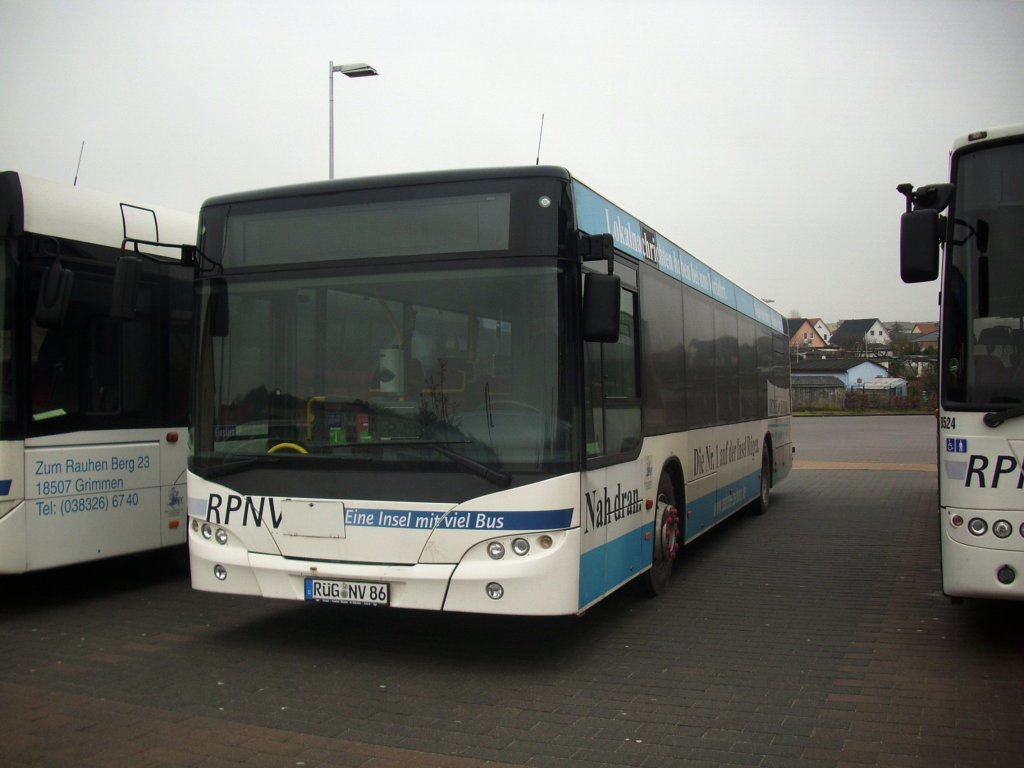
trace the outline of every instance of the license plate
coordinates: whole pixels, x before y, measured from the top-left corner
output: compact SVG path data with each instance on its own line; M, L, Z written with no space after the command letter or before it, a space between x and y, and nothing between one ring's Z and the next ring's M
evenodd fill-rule
M335 603L389 606L389 585L385 583L345 581L313 578L307 577L304 583L306 600Z

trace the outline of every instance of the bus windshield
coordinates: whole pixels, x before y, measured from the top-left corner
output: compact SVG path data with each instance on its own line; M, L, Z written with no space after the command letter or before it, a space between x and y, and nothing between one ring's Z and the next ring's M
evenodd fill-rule
M954 179L956 191L950 252L944 295L943 375L945 379L945 399L948 404L1024 404L1024 270L1020 269L1024 258L1024 143L991 147L964 154L955 159Z
M336 469L472 472L507 485L513 472L562 472L573 462L575 433L565 367L572 364L559 318L571 314L564 309L569 279L563 267L520 261L515 265L420 269L385 274L335 266L297 272L213 278L202 286L195 407L193 472L218 477L255 464L263 469L324 466ZM392 495L395 489L381 483L379 492Z

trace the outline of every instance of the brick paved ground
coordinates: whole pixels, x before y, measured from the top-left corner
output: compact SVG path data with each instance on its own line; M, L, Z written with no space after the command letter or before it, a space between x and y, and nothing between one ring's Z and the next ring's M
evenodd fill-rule
M917 453L861 450L855 432L869 422L804 423L808 446L828 446L797 455L801 465L775 495L768 516L740 516L686 551L669 594L652 601L618 594L580 619L527 621L301 605L195 594L169 558L138 558L0 580L0 766L430 766L528 765L533 766L1016 766L1024 764L1024 606L1017 603L947 603L939 591L934 476L918 447L930 444L929 421L887 422L886 451L904 435L916 436ZM903 458L912 469L893 469Z

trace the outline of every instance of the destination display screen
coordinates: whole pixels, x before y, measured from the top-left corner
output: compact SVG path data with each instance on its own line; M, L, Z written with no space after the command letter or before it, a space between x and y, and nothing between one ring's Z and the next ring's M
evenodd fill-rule
M232 210L227 216L222 265L233 267L348 260L385 257L505 251L509 248L511 194L507 192L344 204L319 202L315 207L290 207L286 210Z

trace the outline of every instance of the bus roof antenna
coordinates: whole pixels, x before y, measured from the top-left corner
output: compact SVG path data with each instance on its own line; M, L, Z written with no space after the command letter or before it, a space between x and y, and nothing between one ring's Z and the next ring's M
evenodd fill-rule
M73 186L77 186L77 181L79 174L80 167L84 150L84 139L81 144L79 157L74 178Z
M535 165L539 165L539 160L541 144L543 133L544 113L542 113L540 125L540 129L538 141L537 154Z

